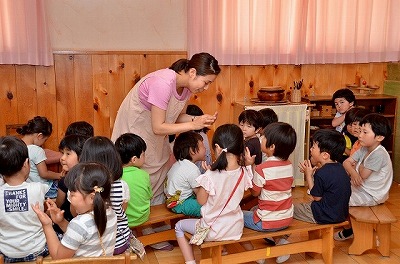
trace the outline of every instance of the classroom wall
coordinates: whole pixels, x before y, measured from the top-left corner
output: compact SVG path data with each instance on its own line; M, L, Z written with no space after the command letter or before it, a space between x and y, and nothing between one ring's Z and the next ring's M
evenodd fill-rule
M187 0L181 0L83 0L45 0L46 10L51 44L54 51L68 50L123 51L153 50L162 51L183 51L187 50L186 42Z

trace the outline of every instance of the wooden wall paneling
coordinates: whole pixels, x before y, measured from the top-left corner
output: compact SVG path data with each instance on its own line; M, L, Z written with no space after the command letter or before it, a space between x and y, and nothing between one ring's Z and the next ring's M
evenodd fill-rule
M301 78L303 79L302 96L312 96L312 93L317 94L315 82L315 77L316 79L315 72L315 65L312 65L308 64L306 65L302 65L301 70ZM293 84L294 83L290 84L293 85Z
M18 100L16 86L16 70L14 65L0 65L0 106L1 110L0 117L0 136L6 135L6 125L15 124L19 123L18 116L19 116L18 111ZM12 97L10 100L7 96Z
M370 78L370 64L368 63L361 63L359 64L354 64L356 65L357 73L363 78L367 81L367 83L369 82Z
M35 66L27 65L17 65L16 68L16 83L18 103L18 121L23 124L34 117L38 115L38 107L36 83L36 71Z
M214 95L209 96L210 100L204 100L208 103L214 105L214 108L210 107L208 113L213 114L217 111L218 113L218 117L216 122L213 127L213 132L219 125L229 123L236 123L230 119L233 114L233 104L232 99L235 93L231 91L230 74L230 66L221 66L221 72L215 81L215 90L210 90L210 92L214 91Z
M378 85L380 88L377 90L373 92L377 94L382 94L383 92L383 86L384 82L387 78L387 63L370 63L369 66L370 67L369 78L367 81L368 86L369 85Z
M147 54L143 54L141 57L141 77L143 77L149 73L155 71L159 69L158 67L157 69L157 56L155 55Z
M92 100L93 96L92 59L92 55L83 54L81 55L74 55L74 61L73 65L74 75L74 92L76 100L75 103L75 113L74 120L70 120L73 122L78 121L85 121L93 125L94 123L94 112ZM63 133L64 134L67 127L63 127Z
M345 83L342 78L342 74L343 70L342 64L329 64L328 67L329 88L329 94L332 94L337 90L341 88L345 87Z
M330 95L333 93L330 93L329 89L329 85L328 66L325 64L317 64L319 65L315 65L315 79L316 95Z
M346 86L346 84L355 84L357 81L357 68L355 64L343 64L342 67L342 84L341 88L345 88Z
M70 123L75 121L76 113L76 109L75 107L76 103L75 90L74 61L74 55L70 55L54 54L54 60L56 92L57 122L58 139L61 140L64 134L64 132Z
M232 94L232 100L233 102L240 101L244 101L245 98L249 98L249 90L245 84L245 66L227 66L223 68L226 69L230 71L230 76L229 80L222 80L225 81L229 81L230 79ZM217 78L221 78L219 75Z
M257 96L257 91L262 87L268 86L272 86L277 82L275 79L275 69L273 65L267 65L265 66L260 66L259 71L258 82L255 83L255 92L254 98L258 97Z
M171 55L154 55L156 60L156 70L160 69L169 68L172 64L173 63Z
M269 67L273 73L273 80L272 85L275 86L280 86L287 91L289 88L287 80L288 74L288 65L271 65L267 67Z
M109 86L108 93L108 97L113 99L109 100L110 112L110 124L109 122L110 130L110 136L112 131L115 120L117 112L121 103L126 96L125 91L125 67L124 59L123 55L109 55L109 69L108 88Z
M250 100L252 98L256 98L257 96L257 91L259 90L260 86L260 79L261 79L263 83L261 86L270 86L268 85L267 84L267 79L265 70L266 69L261 66L245 66L245 81L244 85L246 90L246 96L248 95L248 97L244 99L246 100ZM271 85L272 83L272 75L271 77ZM260 76L263 75L264 73L264 76ZM248 94L247 93L248 90Z
M136 83L136 82L140 80L141 76L141 59L142 55L124 55L125 71L125 79L124 77L125 82L124 87L124 91L125 95L129 93L129 92L133 87Z
M93 73L93 93L94 123L94 127L96 135L109 137L111 136L110 119L110 105L108 93L110 88L108 87L109 69L109 55L93 55L92 59Z
M36 85L37 91L38 111L38 115L45 116L52 124L53 129L52 134L45 143L44 147L52 149L57 151L59 143L57 120L56 94L55 78L54 67L36 66Z

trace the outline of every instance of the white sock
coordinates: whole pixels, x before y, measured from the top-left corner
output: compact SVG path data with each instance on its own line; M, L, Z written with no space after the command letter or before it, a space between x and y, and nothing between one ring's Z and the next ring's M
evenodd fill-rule
M185 264L196 264L196 261L195 260L191 260L189 261L185 261Z

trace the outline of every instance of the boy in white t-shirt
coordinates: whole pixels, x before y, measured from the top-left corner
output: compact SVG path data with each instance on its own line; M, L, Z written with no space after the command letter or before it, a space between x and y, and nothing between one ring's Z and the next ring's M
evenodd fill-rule
M195 179L201 174L199 168L194 164L198 161L205 161L205 156L206 150L201 135L195 132L190 131L179 134L174 143L173 151L176 161L168 172L166 185L164 190L167 197L167 207L176 213L180 213L191 216L199 217L201 216L200 211L201 205L197 202L195 194L197 193L199 185Z
M389 192L393 178L393 169L391 159L385 148L381 145L382 141L388 138L392 133L389 121L382 115L373 113L365 116L360 122L361 130L359 137L361 148L344 161L343 165L351 179L351 188L352 192L350 197L349 206L374 206L385 202L389 197ZM334 236L335 240L345 240L353 237L353 232L351 228L337 232Z
M4 262L26 262L35 260L39 256L46 256L49 254L42 226L35 213L31 208L31 204L39 204L42 211L45 195L51 186L38 182L25 182L29 175L30 168L27 145L17 137L10 136L0 137L0 174L3 175L4 184L0 186L0 221L1 225L0 232L0 252L4 257Z

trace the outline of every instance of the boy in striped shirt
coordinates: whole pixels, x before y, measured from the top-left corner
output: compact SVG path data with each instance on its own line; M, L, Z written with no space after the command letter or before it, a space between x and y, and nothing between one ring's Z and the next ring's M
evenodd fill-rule
M291 191L293 180L293 164L288 160L289 156L293 151L296 145L297 138L296 133L291 125L283 122L275 122L266 126L261 137L261 149L268 157L266 161L255 167L253 182L253 186L251 190L252 195L258 197L258 204L250 211L243 211L245 227L258 231L269 232L281 230L287 228L291 223L293 216L293 207ZM282 263L288 259L291 255L286 255L277 257L277 263ZM248 250L253 249L251 243L243 243L242 245ZM279 238L277 244L284 244L288 243L285 238ZM264 263L264 260L258 260L257 263Z

